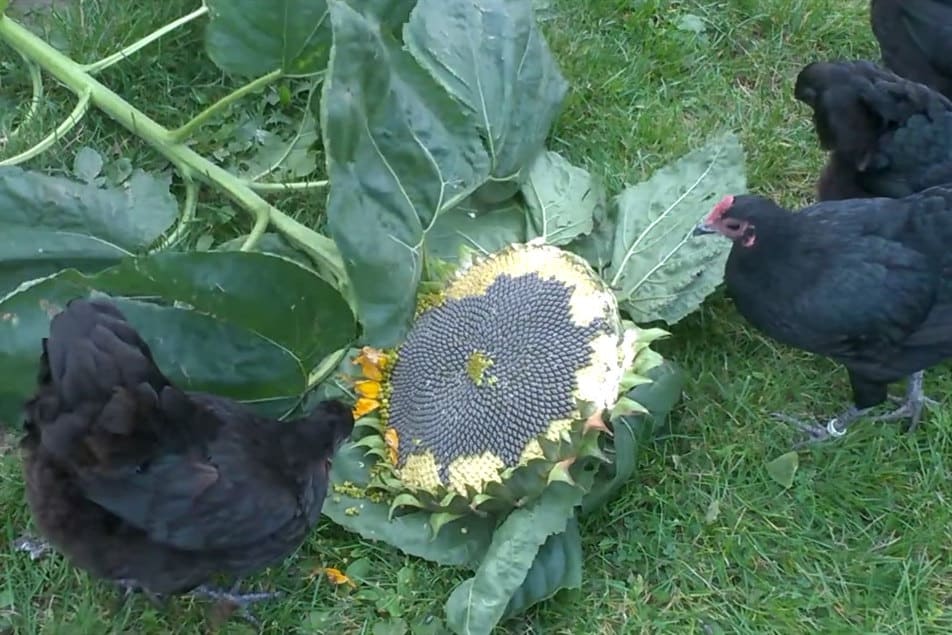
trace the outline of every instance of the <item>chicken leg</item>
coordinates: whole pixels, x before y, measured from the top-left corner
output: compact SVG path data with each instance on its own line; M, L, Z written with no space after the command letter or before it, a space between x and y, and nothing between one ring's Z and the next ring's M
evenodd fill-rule
M260 629L261 624L257 617L248 608L253 604L271 599L276 599L283 595L279 592L258 592L238 593L240 581L236 581L232 588L228 591L217 589L204 585L192 589L188 594L189 596L205 598L235 606L237 615Z
M869 421L892 421L908 418L910 422L906 432L912 433L918 427L924 406L937 406L936 401L925 396L923 390L924 371L918 371L909 377L905 399L890 396L889 400L903 404L891 413L868 418ZM817 423L809 423L782 413L772 413L773 417L796 427L808 435L808 439L794 446L797 447L843 436L849 425L869 412L873 408L859 409L854 405L829 421L825 426Z
M925 406L934 407L939 403L925 396L923 389L924 371L918 371L909 377L905 399L890 396L890 400L902 404L899 408L890 413L874 417L871 421L891 421L909 418L909 424L906 431L910 434L917 429L921 419L922 411Z
M43 558L53 550L52 546L44 540L27 534L24 534L15 540L12 545L15 550L25 552L30 555L31 560L38 560Z
M797 428L807 434L807 439L794 445L795 449L806 445L844 436L849 425L866 414L871 409L859 409L854 406L850 407L830 420L825 425L814 422L807 422L783 413L775 412L771 416Z

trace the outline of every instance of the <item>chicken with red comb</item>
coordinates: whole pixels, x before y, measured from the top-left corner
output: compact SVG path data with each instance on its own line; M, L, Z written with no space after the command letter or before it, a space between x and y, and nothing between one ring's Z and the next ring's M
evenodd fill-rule
M824 425L777 414L807 432L812 440L843 436L848 425L888 399L887 387L892 383L909 377L907 394L900 409L874 420L908 419L910 431L918 425L924 405L932 402L923 395L923 371L952 356L952 234L952 186L931 188L904 198L864 198L821 202L793 213L762 196L746 195L723 198L694 230L695 235L718 235L733 242L725 268L725 285L740 314L756 329L777 342L833 359L847 367L854 404Z

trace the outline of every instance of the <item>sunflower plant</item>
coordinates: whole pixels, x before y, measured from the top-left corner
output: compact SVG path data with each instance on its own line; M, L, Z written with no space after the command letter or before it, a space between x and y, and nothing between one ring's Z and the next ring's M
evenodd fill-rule
M538 26L532 0L284 0L282 21L267 2L208 0L194 12L103 60L79 64L6 15L0 18L0 38L25 59L36 97L46 72L78 96L71 118L32 147L0 159L0 218L7 240L0 261L0 330L0 370L11 379L0 391L0 418L14 419L35 375L36 348L56 307L77 294L107 293L117 298L176 382L240 398L271 414L294 412L302 396L350 398L358 426L334 462L325 514L342 527L417 557L474 571L446 600L446 622L456 633L488 633L500 621L581 582L580 515L597 511L635 477L639 452L662 431L684 383L680 370L658 351L671 326L696 309L720 282L727 247L688 239L693 226L717 197L745 191L744 152L736 136L724 132L646 179L610 196L595 175L545 146L570 89ZM248 82L177 129L163 128L94 77L175 28L205 18L208 62ZM304 95L300 127L277 162L256 175L196 152L194 138L206 124L252 93L270 88L281 99ZM16 168L48 147L95 105L170 160L185 200L177 209L172 176L133 171L112 182L101 173L102 159L84 150L76 155L77 181ZM200 186L218 188L256 220L248 235L210 249L188 242ZM266 191L310 192L310 203L325 210L323 226L309 228L262 198ZM306 131L323 149L323 167L301 141ZM36 98L23 108L23 131L42 106ZM288 155L297 157L296 169L281 166Z

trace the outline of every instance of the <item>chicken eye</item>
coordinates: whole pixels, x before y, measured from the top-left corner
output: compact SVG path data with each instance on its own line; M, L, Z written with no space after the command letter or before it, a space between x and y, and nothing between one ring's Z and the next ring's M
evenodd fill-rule
M734 220L727 220L725 223L725 228L733 232L738 232L742 229L742 225L740 221Z

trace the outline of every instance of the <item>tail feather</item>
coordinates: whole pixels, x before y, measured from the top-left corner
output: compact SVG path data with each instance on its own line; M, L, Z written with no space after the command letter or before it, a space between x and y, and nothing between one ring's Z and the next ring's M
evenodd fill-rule
M154 452L159 441L171 432L162 413L160 396L169 391L178 392L157 367L148 346L115 306L107 301L76 299L69 302L64 310L52 319L48 338L44 339L37 395L26 404L26 430L38 437L39 442L54 455L78 468L85 467L135 463L144 460Z
M133 389L142 384L148 384L156 393L169 384L155 363L150 349L117 308L108 302L82 299L71 300L65 310L52 319L46 346L51 380L66 407L75 407L85 401L106 401L116 388Z

